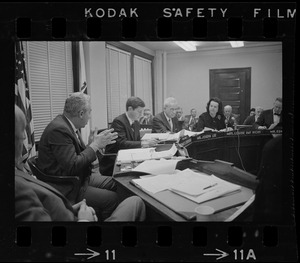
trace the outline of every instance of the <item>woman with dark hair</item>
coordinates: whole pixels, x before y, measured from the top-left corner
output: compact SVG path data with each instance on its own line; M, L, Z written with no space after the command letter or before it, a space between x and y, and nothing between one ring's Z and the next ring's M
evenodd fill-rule
M220 99L216 97L212 97L207 104L206 109L207 111L203 113L199 116L199 118L196 131L198 132L203 130L203 129L207 128L215 130L220 130L226 128L225 122L225 118L223 114L223 108L222 103Z

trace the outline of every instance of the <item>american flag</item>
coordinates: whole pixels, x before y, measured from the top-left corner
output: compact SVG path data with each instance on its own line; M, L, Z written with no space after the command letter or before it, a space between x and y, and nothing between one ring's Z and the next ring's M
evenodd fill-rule
M22 155L23 155L22 161L25 163L29 156L34 156L36 153L35 149L34 132L33 124L32 113L30 98L29 88L27 80L24 54L22 42L16 42L15 50L16 58L15 56L16 61L15 72L15 104L23 111L26 118L27 123L26 128L26 138L23 145L23 151Z
M87 94L88 94L87 89L86 74L85 65L85 61L83 45L82 41L80 41L79 44L79 68L80 72L79 77L79 83L80 92ZM83 128L81 130L81 135L83 140L85 144L88 144L89 140L89 137L91 132L90 121L88 121L87 125Z

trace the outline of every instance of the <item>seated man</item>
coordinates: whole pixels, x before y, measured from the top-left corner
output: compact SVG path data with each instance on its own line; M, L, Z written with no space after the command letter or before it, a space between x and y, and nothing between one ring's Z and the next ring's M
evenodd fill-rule
M282 98L276 98L272 109L264 110L260 115L257 120L254 124L254 128L263 130L264 129L268 129L270 130L275 128L282 128Z
M151 109L144 109L144 113L142 117L139 120L140 124L148 125L152 125L153 121L153 116L150 110Z
M228 105L227 104L224 108L225 124L226 128L232 128L232 129L237 125L237 121L233 113L232 112L232 106Z
M165 99L164 104L164 111L156 115L153 119L153 124L152 133L176 133L180 131L180 130L176 116L176 109L178 108L178 104L176 99L172 97L170 97Z
M191 113L190 115L186 115L185 118L184 124L183 128L191 131L195 131L196 129L196 125L198 121L197 114L197 113L196 109L192 108L194 109L191 109L190 113Z
M266 143L263 149L260 169L257 177L259 181L255 194L255 199L253 204L254 210L253 220L262 223L281 223L286 220L289 220L292 215L291 210L292 204L283 203L283 200L287 195L288 180L283 172L282 166L283 168L282 135L278 135Z
M102 149L108 144L114 143L118 133L112 133L112 129L104 131L94 137L94 141L87 147L82 141L79 129L85 127L90 117L91 111L90 100L89 96L80 92L72 93L66 100L63 113L59 115L50 122L45 129L41 137L39 144L39 151L37 163L38 168L46 174L56 176L78 176L81 181L81 187L77 196L76 200L69 200L73 203L85 199L88 205L94 208L99 218L104 219L109 217L118 204L118 196L116 192L116 186L112 178L95 173L91 173L91 163L96 160L98 151ZM55 187L67 197L71 190L69 185L56 184Z
M141 141L140 134L140 124L138 121L142 115L145 104L140 98L136 97L129 97L126 103L126 112L115 118L110 126L118 133L118 137L116 139L116 143L114 144L107 145L105 149L105 153L117 153L121 149L126 149L146 147L152 147L156 145L158 141L154 139ZM100 159L100 172L107 175L112 175L114 163L114 159L105 156Z
M254 115L251 115L246 118L243 124L246 125L252 125L257 121L259 116L260 116L261 112L263 112L263 108L259 106L258 106L253 110L255 110L254 113Z
M66 199L64 195L51 186L39 180L25 172L21 166L21 158L23 147L23 142L25 138L25 130L26 122L24 114L19 107L15 106L15 219L18 221L97 221L98 219L93 208L86 205L85 199L72 206L70 202ZM120 204L106 221L141 221L145 219L145 205L139 197L131 197L126 199Z

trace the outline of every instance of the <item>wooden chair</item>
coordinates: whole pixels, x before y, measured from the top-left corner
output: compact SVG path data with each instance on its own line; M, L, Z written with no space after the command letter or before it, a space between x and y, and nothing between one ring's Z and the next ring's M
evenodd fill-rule
M40 170L37 166L37 162L38 158L37 156L30 157L27 161L32 172L34 176L35 176L40 180L47 183L52 186L63 194L64 194L67 199L73 204L77 201L77 195L78 195L81 184L79 177L75 176L59 176L47 175Z

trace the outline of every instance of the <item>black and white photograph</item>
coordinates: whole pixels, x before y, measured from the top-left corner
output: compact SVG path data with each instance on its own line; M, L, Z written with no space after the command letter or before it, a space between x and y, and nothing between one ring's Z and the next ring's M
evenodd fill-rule
M45 2L41 3L0 3L0 37L3 101L1 137L4 143L1 152L1 197L4 213L0 223L0 261L50 261L183 262L249 261L266 262L292 262L298 259L296 228L297 205L295 193L297 188L294 178L294 111L296 107L295 41L296 3L213 3L189 2L137 3L91 2L57 3Z
M30 122L22 124L26 135L16 172L16 220L25 221L97 220L102 221L228 221L234 220L268 222L283 222L284 210L281 194L282 152L282 42L218 41L109 42L21 41L16 43L16 105L27 115L18 117ZM53 195L53 202L43 203L43 199L49 194ZM37 200L26 201L25 197L35 196ZM33 201L40 202L42 206L32 207ZM81 209L92 213L81 214ZM28 172L23 173L23 163ZM44 185L34 185L40 182Z

